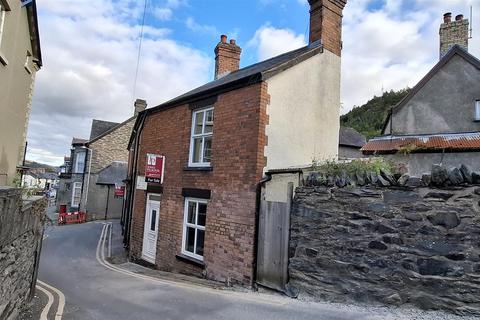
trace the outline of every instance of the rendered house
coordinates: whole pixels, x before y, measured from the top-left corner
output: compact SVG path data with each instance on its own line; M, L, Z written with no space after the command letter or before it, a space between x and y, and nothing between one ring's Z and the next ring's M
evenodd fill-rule
M346 0L310 0L310 42L308 46L238 70L241 51L235 41L223 36L215 49L216 59L215 80L163 104L140 113L134 127L129 146L130 152L126 196L123 219L125 239L132 260L152 265L162 270L191 274L229 283L252 285L255 279L257 228L259 187L266 171L270 169L309 165L314 160L336 159L338 155L339 133L341 39L342 13Z
M56 199L59 211L61 206L65 204L68 212L74 212L79 210L83 186L83 180L85 172L87 150L86 147L87 139L73 138L71 146L71 153L70 157L65 157L65 164L62 166L65 172L61 172L59 178L59 188L57 192Z
M392 111L385 124L382 136L371 139L362 149L364 154L371 154L382 155L404 166L410 174L419 175L430 172L432 162L454 167L465 164L475 170L480 170L480 60L468 53L468 20L464 19L462 15L458 15L455 20L451 22L451 13L444 15L444 22L440 28L440 55L441 59L431 70Z
M25 158L27 130L32 98L35 75L42 65L42 61L35 0L24 6L21 1L5 0L0 0L0 127L0 185L12 184L18 172L23 172L24 168L23 163Z

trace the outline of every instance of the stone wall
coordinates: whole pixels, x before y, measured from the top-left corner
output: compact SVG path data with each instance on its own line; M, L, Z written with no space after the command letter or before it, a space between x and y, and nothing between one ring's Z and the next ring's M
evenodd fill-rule
M26 201L22 200L21 191L17 189L1 187L0 192L0 311L0 319L16 319L19 312L31 298L35 286L43 232L43 224L45 215L46 199L39 197Z
M297 188L292 208L289 271L289 288L303 296L332 301L398 305L409 304L425 309L442 309L458 313L480 314L480 188L467 181L469 171L457 169L448 171L438 166L433 169L433 175L420 178L396 178L384 173L375 180L376 175L362 174L354 178L347 177L348 187L341 178L319 179L319 174L311 174L304 186Z

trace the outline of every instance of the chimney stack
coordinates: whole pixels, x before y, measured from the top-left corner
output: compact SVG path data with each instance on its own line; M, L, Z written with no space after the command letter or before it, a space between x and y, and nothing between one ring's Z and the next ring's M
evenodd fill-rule
M236 40L232 39L227 43L227 35L221 35L220 41L217 45L215 49L215 62L216 60L215 69L215 80L227 75L232 72L238 70L240 65L240 57L242 50L236 43Z
M342 43L342 28L343 10L348 0L308 0L310 7L310 26L309 43L311 44L317 41L321 41L325 49L341 57Z
M444 14L443 19L443 23L441 24L439 32L440 36L440 59L444 57L453 46L458 45L467 51L468 51L469 27L469 23L468 19L464 19L464 15L460 14L455 17L455 21L452 21L452 13L449 12Z
M134 103L134 116L138 116L138 114L146 109L147 105L147 104L146 100L140 99L136 99L136 100Z

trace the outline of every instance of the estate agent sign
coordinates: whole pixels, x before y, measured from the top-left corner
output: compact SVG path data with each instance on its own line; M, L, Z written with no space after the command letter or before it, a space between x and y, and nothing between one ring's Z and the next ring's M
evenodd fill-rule
M152 154L147 154L147 160L145 170L145 181L151 183L159 183L159 184L163 183L164 172L165 164L165 157L160 155Z

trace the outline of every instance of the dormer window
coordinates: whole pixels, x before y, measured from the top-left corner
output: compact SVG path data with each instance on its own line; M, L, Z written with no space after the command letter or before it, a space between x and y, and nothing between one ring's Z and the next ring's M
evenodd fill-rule
M475 121L480 121L480 100L476 100L475 105Z

